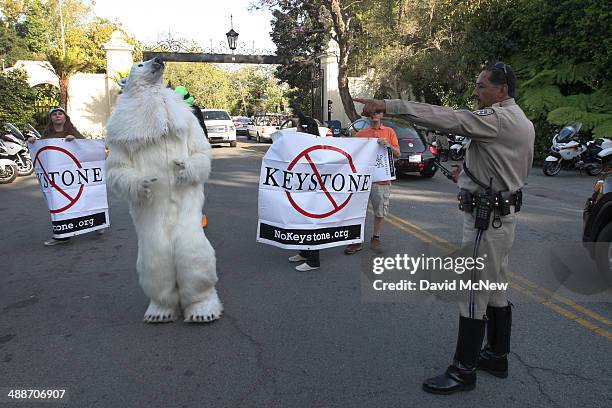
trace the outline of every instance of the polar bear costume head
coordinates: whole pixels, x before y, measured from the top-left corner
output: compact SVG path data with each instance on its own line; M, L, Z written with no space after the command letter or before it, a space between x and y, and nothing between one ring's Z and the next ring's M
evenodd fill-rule
M190 120L195 120L188 107L177 93L170 89L165 88L163 84L164 63L159 57L147 61L134 63L129 75L123 82L123 92L120 96L115 109L107 125L107 140L109 144L122 144L132 152L146 145L158 142L164 137L178 137L188 132Z

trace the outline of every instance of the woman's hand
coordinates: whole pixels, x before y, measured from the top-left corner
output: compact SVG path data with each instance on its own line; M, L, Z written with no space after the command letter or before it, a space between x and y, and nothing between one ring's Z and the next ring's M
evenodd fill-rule
M28 137L27 142L31 144L34 144L36 142L36 138L34 137Z
M75 140L75 136L71 135L67 135L65 138L66 141L71 141Z

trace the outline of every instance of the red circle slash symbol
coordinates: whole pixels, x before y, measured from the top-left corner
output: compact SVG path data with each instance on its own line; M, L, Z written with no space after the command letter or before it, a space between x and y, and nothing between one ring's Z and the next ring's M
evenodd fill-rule
M301 208L294 200L291 194L287 190L285 192L289 201L296 211L307 217L314 218L325 218L338 212L346 206L354 194L350 193L348 197L340 204L337 204L336 202L325 186L321 178L319 171L311 159L309 153L316 150L330 150L341 154L347 158L348 164L352 172L356 174L356 169L353 163L352 157L346 152L334 146L316 145L303 151L294 158L287 168L288 171L291 171L295 165L302 157L306 159L313 171L322 190L334 208L334 209L328 212L321 214L312 213Z
M72 159L78 168L81 169L82 167L81 163L78 160L72 153L65 149L59 147L53 146L45 146L38 150L38 151L33 162L34 166L38 162L42 170L46 180L48 181L50 185L54 188L61 194L68 199L69 203L65 206L61 208L55 209L50 209L50 213L55 214L62 212L70 208L78 201L81 196L85 186L81 184L81 185L77 194L74 198L58 186L48 175L39 158L39 155L44 151L49 150L53 150L61 152L65 154Z

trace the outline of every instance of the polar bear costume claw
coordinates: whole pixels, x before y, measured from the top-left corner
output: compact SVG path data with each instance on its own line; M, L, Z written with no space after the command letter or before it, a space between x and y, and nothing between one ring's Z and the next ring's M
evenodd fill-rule
M128 201L138 240L138 255L136 266L141 287L151 301L143 320L148 323L161 323L174 321L179 317L181 308L186 322L209 322L220 318L223 309L215 288L217 281L215 252L201 228L201 212L204 201L203 183L209 178L212 151L197 120L178 94L163 86L163 62L158 59L148 61L134 64L114 112L107 125L107 142L110 152L107 164L107 183L114 192Z

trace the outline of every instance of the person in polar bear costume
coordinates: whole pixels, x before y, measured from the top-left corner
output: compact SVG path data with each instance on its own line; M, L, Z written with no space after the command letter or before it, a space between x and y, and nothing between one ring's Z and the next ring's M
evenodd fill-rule
M143 320L149 323L168 322L176 319L181 308L186 322L209 322L220 318L223 309L215 288L217 281L215 251L205 236L201 226L202 209L204 201L203 183L208 179L211 167L211 147L195 117L177 93L163 86L164 62L156 58L151 60L134 64L115 109L107 125L107 141L110 151L107 166L107 183L114 192L127 200L138 239L138 255L136 266L141 287L151 300Z

